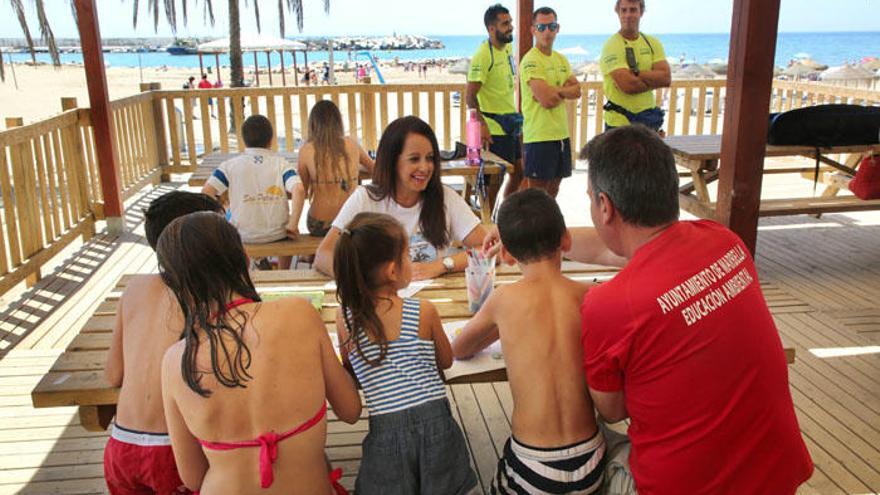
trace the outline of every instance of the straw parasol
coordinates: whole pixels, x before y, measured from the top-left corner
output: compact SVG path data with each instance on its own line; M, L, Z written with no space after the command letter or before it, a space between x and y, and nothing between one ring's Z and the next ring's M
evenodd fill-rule
M871 71L875 71L880 70L880 58L871 57L867 57L863 59L860 65L861 68Z
M672 79L713 79L717 76L714 72L697 64L688 64L688 65L677 67L672 71Z
M782 71L783 75L796 79L804 79L816 75L819 71L813 67L799 62L795 62Z
M469 70L470 64L470 60L465 58L459 60L453 64L451 64L447 70L449 74L467 74Z
M875 76L872 72L864 68L847 64L840 66L830 68L819 75L819 79L823 81L871 81Z
M599 63L595 62L586 62L579 66L575 67L574 72L578 74L585 75L597 75L601 73L601 69Z
M813 69L820 72L828 69L828 65L822 64L810 58L805 58L803 59L799 59L796 63Z

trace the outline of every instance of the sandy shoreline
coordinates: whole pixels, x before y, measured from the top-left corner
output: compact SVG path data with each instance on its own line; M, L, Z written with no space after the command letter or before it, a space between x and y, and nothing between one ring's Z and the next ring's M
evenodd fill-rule
M64 66L57 68L50 66L31 66L17 63L14 68L18 89L14 83L11 69L8 62L5 66L6 81L0 84L0 118L21 117L27 124L60 113L62 97L76 97L81 107L88 106L88 93L84 68L75 66ZM380 68L387 83L463 83L466 77L461 74L450 74L446 68L430 67L426 78L420 78L418 72L407 72L401 67L384 66ZM107 68L108 92L111 100L138 93L141 76L139 68L112 68ZM165 69L151 67L143 69L143 82L159 82L164 89L180 89L190 75L199 78L198 69L178 68ZM355 83L353 72L337 72L336 76L341 85ZM280 85L281 77L280 73L272 73L273 81L276 86ZM261 84L267 84L267 75L264 67L260 74ZM288 85L293 85L293 76L288 67L287 79ZM228 69L223 69L223 81L228 81ZM254 77L246 71L246 78ZM6 122L0 122L3 130ZM213 74L208 77L213 81Z

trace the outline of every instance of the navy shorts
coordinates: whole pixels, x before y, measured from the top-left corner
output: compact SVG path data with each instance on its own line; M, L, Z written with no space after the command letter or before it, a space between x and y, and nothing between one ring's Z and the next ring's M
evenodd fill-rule
M524 144L524 169L525 177L534 179L547 180L559 179L571 176L572 170L572 160L570 138L559 141L549 141L528 143Z
M464 436L458 424L452 417L448 400L444 398L408 408L401 411L369 416L369 432L364 440L362 448L362 458L355 485L357 495L408 495L417 493L423 495L464 495L469 493L479 484L476 475L470 466L470 458Z
M488 150L495 154L504 160L512 164L519 160L522 155L522 150L519 139L513 136L507 135L492 135L493 141Z

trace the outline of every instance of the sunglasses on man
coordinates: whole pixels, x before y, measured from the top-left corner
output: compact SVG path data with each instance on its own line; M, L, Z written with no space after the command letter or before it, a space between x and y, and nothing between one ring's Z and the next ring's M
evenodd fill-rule
M538 32L543 32L548 29L552 32L556 32L559 28L559 24L555 22L551 22L549 23L541 23L535 24L535 28L536 28Z

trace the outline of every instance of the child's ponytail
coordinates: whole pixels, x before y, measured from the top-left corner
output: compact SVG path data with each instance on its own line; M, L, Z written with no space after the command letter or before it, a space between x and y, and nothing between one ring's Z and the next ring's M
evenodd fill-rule
M388 344L381 320L376 312L376 306L380 297L375 293L382 281L376 280L377 270L387 262L400 262L402 256L409 255L403 252L405 244L403 227L394 218L387 215L375 213L360 213L341 231L334 253L334 269L337 287L336 292L350 340L339 345L348 345L351 341L359 355L372 366L379 365L387 353ZM366 357L361 347L361 335L379 346L380 352L378 359L371 360Z

